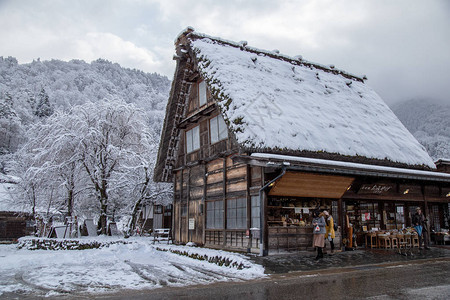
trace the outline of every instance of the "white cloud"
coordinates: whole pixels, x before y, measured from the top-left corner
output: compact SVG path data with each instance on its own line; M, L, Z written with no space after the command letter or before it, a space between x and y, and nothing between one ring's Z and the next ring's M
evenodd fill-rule
M171 78L175 65L171 58L174 51L173 39L188 24L200 32L233 40L247 40L251 46L272 50L277 49L288 55L302 54L304 58L324 64L333 64L337 67L356 74L368 74L371 85L388 101L416 97L428 96L442 99L447 97L447 87L450 77L447 71L450 67L450 7L445 0L438 1L402 0L395 1L385 0L374 1L296 0L277 1L265 0L231 0L222 2L211 0L132 0L128 1L112 0L84 0L74 1L42 0L0 1L0 55L17 57L20 62L27 62L36 58L69 60L75 58L90 61L101 57L118 63L125 67L137 68L149 72L159 72Z
M127 67L150 71L158 71L161 67L161 62L156 61L155 56L150 50L144 48L138 47L130 41L126 41L119 37L111 33L92 32L88 32L84 37L75 41L75 51L76 55L90 61L99 58L104 58L123 65Z

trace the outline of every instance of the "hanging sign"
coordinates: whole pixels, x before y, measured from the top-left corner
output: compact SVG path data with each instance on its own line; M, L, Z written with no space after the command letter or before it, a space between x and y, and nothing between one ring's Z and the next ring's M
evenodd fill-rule
M395 191L394 185L392 184L363 184L360 189L359 188L358 194L378 194L376 195L386 194Z
M300 207L295 207L295 214L301 214L302 210Z

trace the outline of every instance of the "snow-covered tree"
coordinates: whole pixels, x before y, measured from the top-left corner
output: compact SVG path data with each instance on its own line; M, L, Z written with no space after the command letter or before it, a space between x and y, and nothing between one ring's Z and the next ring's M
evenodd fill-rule
M74 127L77 123L69 113L57 112L48 119L36 124L30 128L28 132L30 137L20 153L24 155L31 153L33 154L33 166L37 169L39 176L56 185L57 194L61 195L53 206L58 206L58 210L64 210L67 216L72 216L73 212L75 197L81 188L77 185L80 180L80 167L79 165L80 157L77 151L79 142L79 138Z
M50 116L53 112L54 111L52 106L50 103L49 97L46 92L44 88L41 88L35 108L34 113L37 117L41 118Z
M23 138L22 136L23 132L22 124L15 111L13 105L13 98L9 93L5 93L5 95L0 95L0 155L3 154L13 152L17 149Z
M21 149L15 156L15 165L11 164L11 155L0 157L9 166L15 166L14 173L22 178L21 195L17 199L38 212L57 212L84 217L101 217L104 233L106 216L129 216L135 207L139 208L148 201L156 201L160 198L168 199L166 191L171 190L163 185L156 185L151 179L159 141L159 134L163 123L164 111L171 83L166 77L123 68L119 65L102 59L89 63L79 60L65 62L57 60L45 61L36 60L28 64L19 64L14 57L0 58L0 101L8 92L9 106L14 113L14 119L0 118L0 147L7 153ZM13 125L17 125L17 130L12 130Z

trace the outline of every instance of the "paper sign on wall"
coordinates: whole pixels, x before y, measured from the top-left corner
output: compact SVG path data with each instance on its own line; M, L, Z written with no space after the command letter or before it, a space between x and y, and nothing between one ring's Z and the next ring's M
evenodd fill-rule
M189 230L194 230L195 228L195 218L189 218Z
M300 207L295 207L295 214L301 214L302 211Z
M307 208L303 208L303 213L308 214L309 213L309 209Z

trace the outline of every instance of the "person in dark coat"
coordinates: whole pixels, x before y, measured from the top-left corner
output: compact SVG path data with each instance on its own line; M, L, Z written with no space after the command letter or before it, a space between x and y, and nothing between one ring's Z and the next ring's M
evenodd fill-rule
M428 232L428 228L427 221L422 213L422 211L420 207L416 207L416 212L413 216L412 219L412 223L414 227L418 234L419 242L419 249L423 249L423 242L425 242L425 249L430 250L429 243Z

